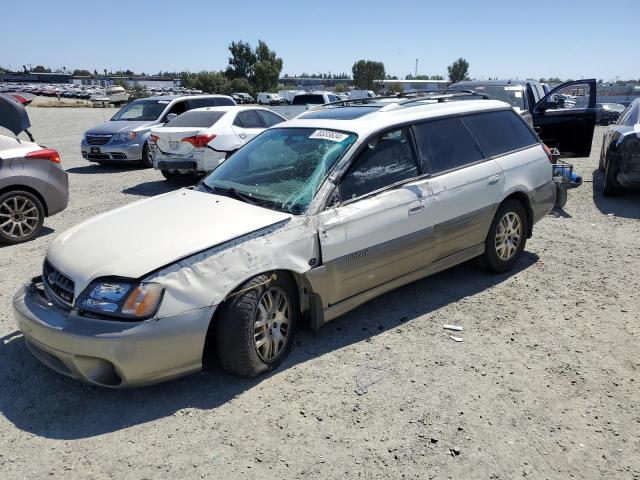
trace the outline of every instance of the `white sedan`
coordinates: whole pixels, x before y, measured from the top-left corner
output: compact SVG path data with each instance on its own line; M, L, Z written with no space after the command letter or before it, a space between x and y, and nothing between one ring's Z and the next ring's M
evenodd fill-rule
M170 180L186 175L206 173L212 171L231 154L267 128L284 121L283 117L265 108L234 106L222 106L201 108L190 110L174 118L164 125L151 130L151 150L154 168L160 170L164 177Z

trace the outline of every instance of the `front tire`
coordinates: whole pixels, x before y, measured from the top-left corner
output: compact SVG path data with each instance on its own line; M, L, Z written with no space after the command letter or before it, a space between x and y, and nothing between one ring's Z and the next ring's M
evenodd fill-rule
M41 202L36 196L29 192L23 191L11 191L0 195L0 243L7 244L16 244L25 242L32 239L38 235L42 227L44 220L44 208Z
M148 143L145 143L143 147L141 165L144 167L148 168L152 168L153 166L153 160L151 156L149 151L149 147Z
M296 284L291 278L284 274L278 274L274 281L267 273L255 277L240 287L237 294L226 301L221 308L216 325L216 339L218 356L224 369L239 376L252 377L275 368L285 359L291 349L294 330L300 314Z
M510 270L515 266L525 247L528 229L526 211L522 204L516 200L511 199L504 202L499 208L493 220L485 241L485 252L483 258L484 265L492 271L502 273Z

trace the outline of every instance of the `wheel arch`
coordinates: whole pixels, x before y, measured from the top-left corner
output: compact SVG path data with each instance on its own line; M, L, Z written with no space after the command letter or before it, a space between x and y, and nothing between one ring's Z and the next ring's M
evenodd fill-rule
M304 275L289 269L272 269L257 273L255 273L239 282L229 291L223 300L217 306L209 322L205 339L202 355L202 363L204 368L213 365L217 362L215 353L216 345L216 324L223 309L221 308L228 299L230 295L239 290L241 286L248 282L253 278L262 275L269 275L273 274L286 276L293 281L297 288L299 306L301 318L305 316L309 311L310 297L312 290Z
M527 238L531 238L533 230L533 210L531 204L530 198L524 191L520 190L516 190L508 195L501 201L500 206L509 200L515 200L522 204L525 210L527 217Z
M45 217L49 216L47 203L42 195L37 190L32 187L26 185L20 184L14 184L1 188L0 189L0 196L8 192L17 191L25 191L34 195L41 203L43 207L44 211Z

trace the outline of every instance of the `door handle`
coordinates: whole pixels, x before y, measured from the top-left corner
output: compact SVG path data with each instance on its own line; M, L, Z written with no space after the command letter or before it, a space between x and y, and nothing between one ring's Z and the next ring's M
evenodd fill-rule
M239 136L241 139L245 139L247 136L248 135L244 133L240 133Z
M488 184L489 186L497 184L500 180L501 176L499 175L495 175L491 177L490 177L488 181Z
M409 205L409 214L413 214L416 213L425 209L425 205L423 201L416 201Z

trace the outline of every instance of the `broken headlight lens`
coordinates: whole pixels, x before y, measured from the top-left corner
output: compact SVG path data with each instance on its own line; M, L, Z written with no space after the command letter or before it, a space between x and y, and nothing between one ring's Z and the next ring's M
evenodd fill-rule
M80 296L76 305L81 310L126 319L145 319L154 315L161 301L164 289L160 284L154 283L113 282L106 281L92 283Z

